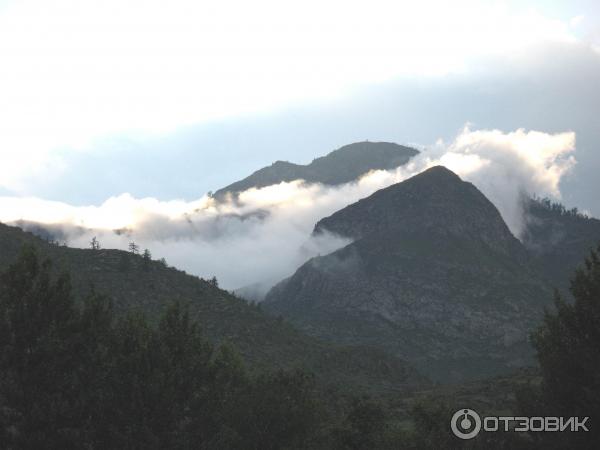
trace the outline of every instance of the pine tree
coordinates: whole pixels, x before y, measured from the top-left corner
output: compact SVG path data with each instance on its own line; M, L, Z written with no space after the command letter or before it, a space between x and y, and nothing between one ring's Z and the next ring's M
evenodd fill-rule
M532 336L540 366L543 380L540 389L530 388L519 393L521 407L526 415L539 416L588 416L593 420L600 417L600 245L596 251L592 250L584 265L577 270L571 282L570 289L574 302L567 302L556 292L555 297L556 312L546 312L543 324ZM552 433L552 438L541 433L537 434L547 448L593 448L592 443L600 440L600 427L591 426L589 432L569 433Z
M151 252L147 249L145 249L142 255L143 263L143 269L146 271L150 269L150 265L152 258Z
M169 307L154 327L139 313L131 313L117 320L109 300L93 292L79 303L73 298L68 275L56 276L49 261L40 261L34 248L26 248L19 260L0 276L0 441L2 448L17 449L143 448L148 449L180 448L277 449L324 448L313 445L321 420L313 377L302 372L249 373L239 354L229 343L222 344L217 352L202 335L186 308L176 303Z
M131 243L130 241L128 248L131 253L135 254L139 254L139 246L132 241Z
M100 244L96 237L97 236L94 236L91 241L90 244L90 248L93 250L99 250L100 248Z
M82 448L91 425L89 421L93 412L91 391L86 391L86 386L94 386L99 372L94 370L94 362L101 360L95 356L103 336L108 336L101 323L105 315L99 313L103 308L101 299L94 296L86 301L85 313L76 308L72 297L69 276L63 275L53 278L51 263L47 261L40 262L34 249L27 246L17 262L8 269L0 278L0 398L2 406L0 410L0 434L7 430L12 430L0 440L7 443L7 448Z

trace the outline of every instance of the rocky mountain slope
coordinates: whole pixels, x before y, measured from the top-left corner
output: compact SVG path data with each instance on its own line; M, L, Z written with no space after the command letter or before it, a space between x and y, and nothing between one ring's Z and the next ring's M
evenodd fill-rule
M344 146L323 157L317 158L307 165L301 165L283 161L278 161L255 172L243 180L231 184L215 192L213 197L219 200L225 199L228 193L233 195L253 187L258 188L280 183L301 179L313 183L320 183L328 185L337 185L356 180L362 175L372 170L393 169L406 163L420 152L412 148L385 142L360 142Z
M119 312L140 311L153 321L172 301L179 301L189 306L190 313L199 323L205 335L215 342L227 339L235 344L253 368L288 368L302 366L314 372L323 384L377 394L400 391L416 385L427 384L427 380L401 360L386 353L363 347L332 346L300 332L285 321L268 316L258 307L251 305L210 283L155 261L145 262L141 256L118 250L89 250L56 246L18 228L0 224L0 270L4 269L16 259L23 244L33 245L42 256L51 258L57 270L70 272L75 295L81 297L93 289L112 298L115 309Z
M376 346L408 360L430 376L439 381L458 381L503 373L531 362L531 350L526 340L552 294L532 267L526 249L510 232L494 205L476 188L443 167L433 167L417 176L382 190L339 211L317 223L314 234L325 230L355 239L353 243L331 254L311 259L297 270L292 276L273 288L266 298L264 307L273 313L282 314L308 333L336 343Z

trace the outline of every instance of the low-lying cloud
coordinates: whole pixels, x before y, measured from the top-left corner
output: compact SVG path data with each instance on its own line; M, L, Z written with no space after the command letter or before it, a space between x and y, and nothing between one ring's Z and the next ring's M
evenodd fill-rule
M104 248L126 249L130 240L150 250L155 258L163 257L172 265L203 277L216 276L224 288L232 289L258 283L263 290L290 274L309 257L328 253L349 243L347 239L335 235L310 236L314 224L320 219L380 189L401 181L434 165L444 165L466 180L474 183L497 207L514 234L519 236L523 229L522 194L532 194L560 198L560 180L574 166L575 134L571 132L552 134L522 129L507 133L496 130L471 130L467 125L451 143L437 142L406 165L390 171L374 171L351 183L336 187L305 183L301 180L246 191L240 194L239 203L218 203L208 196L189 202L178 200L164 202L151 198L137 199L128 194L112 197L99 206L76 207L63 203L46 201L34 198L0 197L0 220L7 223L22 221L20 226L31 227L28 223L46 224L59 240L65 239L70 246L87 248L92 237L96 236Z
M442 149L438 162L454 171L464 179L473 182L497 207L513 233L519 238L523 230L524 220L521 200L523 196L535 194L560 199L560 180L577 163L573 154L575 147L575 133L569 132L550 134L520 129L509 133L503 133L497 130L472 131L466 126L453 143L447 146L440 142Z

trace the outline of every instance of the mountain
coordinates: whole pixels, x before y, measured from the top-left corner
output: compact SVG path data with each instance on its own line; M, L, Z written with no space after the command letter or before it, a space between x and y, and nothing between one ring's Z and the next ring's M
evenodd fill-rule
M404 165L413 157L419 153L416 149L386 142L370 142L366 141L343 146L323 157L317 158L307 165L301 165L283 161L277 161L270 166L262 168L244 179L231 184L215 192L213 197L219 200L225 199L228 193L234 195L251 188L258 188L300 179L313 183L321 183L327 185L337 185L356 180L362 175L372 170L391 169Z
M332 342L375 346L406 359L433 379L440 381L459 381L504 373L531 362L532 352L526 340L552 295L532 265L526 249L511 233L493 204L474 186L443 167L433 167L405 181L381 190L319 221L314 228L314 234L326 231L352 238L352 243L330 254L310 259L290 277L274 287L266 297L264 307L273 313L282 314L304 331Z
M173 300L188 305L191 316L199 323L204 334L213 342L230 341L238 348L247 362L254 368L288 368L302 366L314 372L321 383L355 391L375 393L395 392L427 383L425 378L400 359L377 350L364 347L332 346L300 332L285 321L269 316L260 309L219 288L213 283L187 274L157 261L148 261L139 256L125 251L80 249L54 245L20 229L0 223L0 271L15 261L23 245L33 245L41 256L51 258L57 271L70 272L74 293L80 298L88 294L92 289L111 298L116 312L122 314L137 310L153 321Z
M550 284L564 292L568 290L570 278L575 270L589 254L590 249L596 248L600 242L600 220L582 214L575 208L568 210L561 204L545 199L527 199L524 206L526 221L526 226L522 238L523 243Z

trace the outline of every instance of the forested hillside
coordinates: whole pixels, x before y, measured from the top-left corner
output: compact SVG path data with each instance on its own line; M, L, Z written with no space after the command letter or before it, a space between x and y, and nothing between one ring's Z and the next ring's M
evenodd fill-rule
M117 250L76 249L51 244L17 228L0 224L0 269L5 268L16 260L23 244L34 246L42 257L48 257L54 260L54 273L69 272L75 298L83 298L93 291L109 297L117 314L121 315L134 311L142 313L150 323L155 323L167 307L175 301L187 307L191 318L198 323L203 334L215 344L227 339L236 346L251 368L308 368L316 374L318 382L334 387L378 393L402 390L428 381L404 362L383 352L360 346L350 348L333 346L301 333L285 321L265 314L261 309L221 289L212 280L204 280L167 266L163 262L145 259L143 255Z

